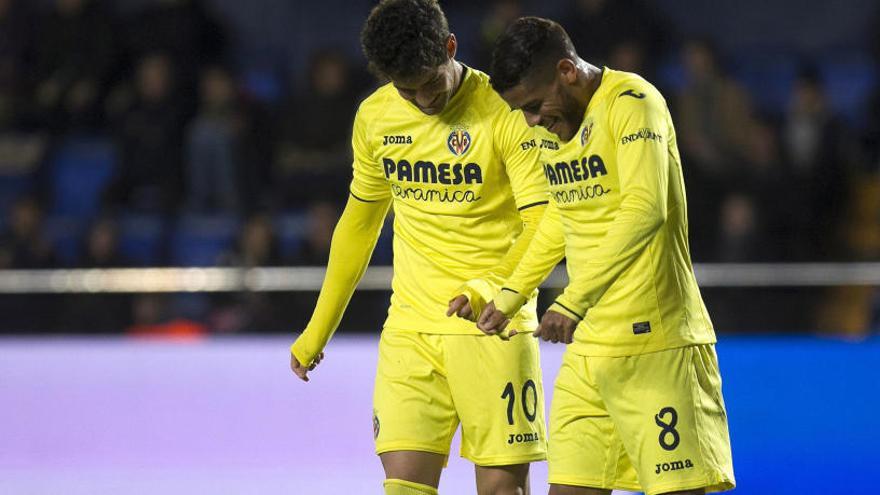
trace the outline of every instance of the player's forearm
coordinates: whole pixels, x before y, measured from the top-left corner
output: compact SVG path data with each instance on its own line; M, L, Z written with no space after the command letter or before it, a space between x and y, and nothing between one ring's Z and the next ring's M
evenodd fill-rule
M571 280L569 284L550 309L565 314L573 319L581 320L589 308L595 306L601 297L613 284L642 254L666 220L666 212L665 205L659 203L656 194L646 193L632 193L625 197L615 220L611 227L596 247L580 258L587 260L570 267Z
M520 211L520 216L523 223L523 230L502 259L491 271L488 275L490 279L503 281L508 279L518 265L527 251L534 238L545 212L547 208L547 204L539 204Z
M565 252L565 242L559 213L554 204L550 205L544 213L533 236L515 269L503 284L504 289L494 298L496 308L508 315L515 313L531 294L547 277L564 256Z
M290 349L301 364L308 365L321 352L337 328L346 307L358 283L366 270L390 204L390 200L366 202L350 197L345 209L334 231L326 274L312 318L304 331Z

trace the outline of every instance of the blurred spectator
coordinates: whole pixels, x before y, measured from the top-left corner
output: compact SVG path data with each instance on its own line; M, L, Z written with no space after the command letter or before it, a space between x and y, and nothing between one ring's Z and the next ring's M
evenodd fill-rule
M726 197L722 202L720 210L718 251L717 260L721 262L740 262L755 261L758 257L755 251L761 247L755 203L752 198L744 194L734 193Z
M306 237L301 248L291 259L291 263L295 265L318 266L325 265L329 257L330 245L334 229L339 217L338 210L334 203L324 201L314 203L309 206L307 214L307 224Z
M479 43L476 56L476 67L482 70L487 70L491 64L493 48L496 40L504 31L510 23L523 15L522 10L522 6L520 0L495 0L481 23Z
M794 84L792 95L783 126L783 139L785 154L792 167L791 187L798 192L799 206L795 211L796 236L799 240L788 255L796 259L828 259L840 245L839 231L847 195L848 180L854 159L851 154L857 147L851 133L831 111L816 69L808 68L801 72Z
M212 331L220 333L233 333L247 331L265 331L273 329L283 329L282 308L289 308L291 304L280 302L284 295L265 292L252 292L248 291L234 294L223 294L213 297L212 311L209 317L209 324ZM260 213L254 215L245 223L234 250L225 257L225 263L244 268L252 268L266 266L280 266L282 263L278 241L271 219L268 215ZM302 308L303 312L309 308Z
M82 257L78 264L81 268L117 268L131 265L130 261L126 259L119 251L119 234L117 224L110 218L105 217L97 220L92 226L86 238Z
M719 215L717 198L723 194L729 174L733 174L736 169L736 159L747 145L748 132L751 115L751 106L745 90L722 72L715 51L707 40L691 40L683 46L682 55L687 80L685 85L677 96L676 129L678 142L684 165L685 180L688 185L689 217L692 247L695 259L700 260L705 259L705 253L713 251L707 244L706 233L715 231L713 227Z
M181 141L184 120L176 93L174 73L168 58L164 55L154 54L145 58L139 63L135 84L135 100L125 109L113 108L116 122L115 129L119 149L120 163L119 172L107 190L105 199L113 206L126 206L137 210L170 212L178 204L181 186ZM120 105L125 103L113 102Z
M241 206L241 194L238 188L239 156L238 145L243 123L240 118L235 83L230 73L217 65L203 71L200 86L200 107L195 119L190 125L187 137L187 170L189 194L187 200L187 205L190 209L198 211L224 210L232 212Z
M96 294L74 294L66 296L64 300L66 308L65 314L66 326L71 330L84 333L118 333L128 322L131 303L131 296L127 294L100 293ZM127 267L131 264L119 251L118 228L114 220L104 216L93 223L86 238L83 253L76 266L80 268L99 268L103 269Z
M672 29L661 19L652 2L637 0L573 0L560 18L560 23L566 28L579 55L586 60L596 65L610 65L616 69L623 69L642 67L645 73L640 74L652 81L655 66L670 44ZM628 63L626 68L613 65L614 62L635 62L634 53L641 60L639 64ZM615 53L628 50L629 54Z
M356 90L351 83L352 69L347 58L339 52L324 50L316 53L312 58L309 70L309 87L307 91L296 94L284 105L280 124L281 133L277 149L277 165L281 176L285 178L285 199L298 205L323 198L338 198L344 200L348 181L350 164L350 131L357 106Z
M0 269L31 269L52 268L58 263L50 242L44 237L43 228L43 211L39 203L33 198L25 197L13 204L9 213L8 230L0 236Z
M233 251L224 256L225 264L244 267L275 266L280 266L282 262L278 241L271 218L262 212L249 218L243 227Z
M116 46L113 29L113 20L100 0L54 0L53 9L40 21L35 49L33 94L34 117L42 128L60 131L70 128L93 127L100 124L102 114L100 104L110 72L113 66Z
M127 23L126 38L131 57L136 60L154 53L164 53L169 57L179 83L178 89L183 98L181 102L184 106L196 103L196 89L199 76L198 69L205 65L221 64L225 62L226 42L225 29L213 15L202 0L160 0L142 3L143 7ZM195 109L190 107L184 109L185 113L190 113Z
M26 5L20 0L0 0L0 131L6 130L17 125L26 86L25 76L28 69L26 57L31 48L32 39L32 19Z

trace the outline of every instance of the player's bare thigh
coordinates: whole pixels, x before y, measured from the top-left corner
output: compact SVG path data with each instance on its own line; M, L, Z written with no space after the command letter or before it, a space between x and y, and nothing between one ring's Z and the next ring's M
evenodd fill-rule
M417 451L393 451L379 454L385 471L386 479L398 479L428 485L435 488L439 486L440 476L446 460L446 456L440 454Z
M593 488L552 484L550 487L549 495L610 495L612 490ZM661 495L704 495L706 491L702 488L698 489L672 492L667 492Z
M503 466L475 466L476 479L478 495L530 495L529 482L529 464L522 464Z

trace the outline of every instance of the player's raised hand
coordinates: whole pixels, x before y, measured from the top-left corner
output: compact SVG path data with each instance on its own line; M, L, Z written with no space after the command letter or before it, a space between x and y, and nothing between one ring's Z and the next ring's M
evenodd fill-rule
M469 299L466 295L462 294L455 297L449 301L448 309L445 316L450 317L454 315L471 321L475 321L475 315L471 306Z
M562 342L569 345L573 339L573 335L577 325L576 321L560 313L548 309L543 316L539 326L533 335L537 338L554 343Z
M305 382L309 382L308 372L314 370L324 357L324 353L320 352L315 358L312 364L307 367L301 364L291 352L290 363L291 369L298 378Z
M477 327L482 331L488 335L502 335L510 320L505 314L496 308L494 301L490 301L483 310L477 322Z

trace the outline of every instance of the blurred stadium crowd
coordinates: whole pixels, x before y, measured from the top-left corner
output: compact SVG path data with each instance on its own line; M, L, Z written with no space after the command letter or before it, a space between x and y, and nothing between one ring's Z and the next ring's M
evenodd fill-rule
M350 174L349 132L358 103L376 85L356 51L357 27L345 34L348 46L316 39L306 56L257 70L242 60L242 40L227 2L188 0L104 2L98 0L0 1L0 268L324 265L333 228L344 203ZM710 33L690 32L653 2L636 0L553 1L555 17L570 31L580 55L590 62L643 74L666 94L676 125L686 173L692 254L696 262L880 260L880 15L866 34L862 46L828 48L820 58L768 49L729 54ZM0 298L5 331L151 331L157 323L183 322L168 331L184 333L288 330L306 320L316 294L153 295L7 296ZM503 0L479 3L442 1L462 45L460 60L486 71L493 40L511 19L534 12L529 1ZM842 328L854 293L837 291L820 297L843 301L826 316ZM381 319L387 293L374 300L355 297L372 329ZM715 304L722 314L726 303L732 316L753 305L753 296L728 295ZM372 263L390 264L390 228L386 228ZM358 26L372 2L354 2L346 26ZM466 3L472 21L458 29L452 11ZM876 294L862 291L856 296L876 312ZM807 296L793 295L795 309ZM798 322L808 328L812 313ZM862 312L857 327L871 319Z

